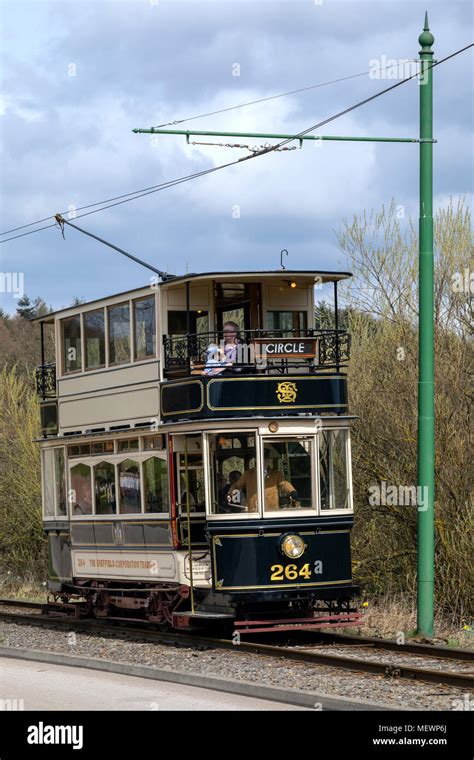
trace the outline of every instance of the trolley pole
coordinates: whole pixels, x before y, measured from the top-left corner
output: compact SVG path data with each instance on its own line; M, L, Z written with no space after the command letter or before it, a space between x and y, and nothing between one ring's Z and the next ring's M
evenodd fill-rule
M432 77L433 46L434 38L430 31L426 12L423 32L419 35L420 51L420 202L419 235L419 366L418 401L418 492L421 496L418 505L417 603L417 632L432 637L434 630L434 475L435 453L434 414L434 263L433 240L433 118L432 110L433 100Z

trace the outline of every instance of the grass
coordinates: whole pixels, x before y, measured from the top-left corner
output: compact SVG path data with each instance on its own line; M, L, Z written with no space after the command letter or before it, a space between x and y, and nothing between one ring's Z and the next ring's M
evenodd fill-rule
M396 640L403 636L406 640L421 642L425 640L423 636L418 636L416 626L416 600L413 596L401 595L397 596L389 596L367 599L362 604L364 625L359 628L349 628L339 629L341 633L350 633ZM460 621L444 617L439 613L435 613L435 635L432 641L441 646L449 646L455 648L474 648L474 626L471 621L464 620Z
M23 578L10 572L5 572L0 578L0 598L12 598L20 600L40 602L45 602L47 597L48 591L46 581L40 581L31 576L27 576Z

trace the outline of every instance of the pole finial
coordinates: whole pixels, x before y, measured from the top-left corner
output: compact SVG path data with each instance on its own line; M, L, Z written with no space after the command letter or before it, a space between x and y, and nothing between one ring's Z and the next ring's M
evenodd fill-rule
M434 42L434 37L429 28L428 13L427 10L425 13L424 28L418 39L419 43L422 47L422 52L432 52L431 47Z

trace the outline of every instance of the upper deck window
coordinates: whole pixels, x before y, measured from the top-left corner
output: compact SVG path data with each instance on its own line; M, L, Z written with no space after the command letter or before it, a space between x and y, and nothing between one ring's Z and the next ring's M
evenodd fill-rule
M185 335L187 332L187 311L171 310L168 313L168 334L174 336ZM189 333L194 334L208 333L209 329L208 311L198 310L196 311L190 311L190 318Z
M129 363L131 359L130 352L130 308L128 303L114 306L108 307L109 331L109 364L118 364Z
M267 314L267 322L269 330L281 331L281 337L290 337L301 332L305 332L307 327L307 313L303 311L269 311Z
M155 298L152 296L147 298L134 301L135 350L135 360L145 359L156 355L156 337L155 314Z
M81 371L82 367L81 329L81 322L80 315L76 315L61 320L61 341L63 349L63 368L63 374Z
M85 365L86 369L97 368L105 366L105 330L104 309L97 310L84 313L85 352Z

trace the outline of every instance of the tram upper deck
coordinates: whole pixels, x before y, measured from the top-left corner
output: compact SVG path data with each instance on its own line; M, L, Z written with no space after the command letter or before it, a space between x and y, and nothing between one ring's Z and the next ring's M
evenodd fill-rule
M341 272L280 270L269 272L204 273L173 277L144 287L69 308L39 318L42 338L42 361L35 374L40 401L43 436L62 437L160 425L190 420L256 416L347 414L347 392L345 370L349 358L350 336L338 326L337 285L351 275ZM335 313L333 325L318 330L315 324L315 290L330 284L334 287ZM46 364L44 350L44 329L49 324L54 331L56 362Z

